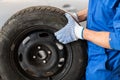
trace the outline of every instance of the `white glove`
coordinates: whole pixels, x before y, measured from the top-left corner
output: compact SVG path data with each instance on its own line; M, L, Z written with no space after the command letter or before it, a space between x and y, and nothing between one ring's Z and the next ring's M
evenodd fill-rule
M79 22L79 19L77 13L72 13L72 17L73 16L75 20Z
M55 33L56 38L61 42L64 44L65 44L75 41L79 39L83 39L83 32L84 28L77 23L70 14L66 13L65 14L65 15L68 20L68 22L65 26L65 27Z

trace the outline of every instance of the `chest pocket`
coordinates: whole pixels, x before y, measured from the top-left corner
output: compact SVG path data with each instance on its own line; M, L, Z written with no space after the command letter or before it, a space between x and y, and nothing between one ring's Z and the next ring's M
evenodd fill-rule
M119 1L120 0L104 0L101 2L105 5L103 6L107 6L107 7L112 9L113 8L118 5Z
M113 27L113 20L115 12L114 9L115 11L114 7L116 4L115 5L116 1L117 0L103 0L101 1L99 0L97 4L93 13L93 17L92 15L94 21L96 21L96 25L99 25L99 29L98 27L99 30L105 29L103 30L110 30L108 29Z

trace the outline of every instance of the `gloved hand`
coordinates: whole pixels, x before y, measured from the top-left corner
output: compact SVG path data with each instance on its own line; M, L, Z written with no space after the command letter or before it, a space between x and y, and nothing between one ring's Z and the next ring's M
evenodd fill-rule
M65 14L65 15L68 20L68 22L65 26L65 27L55 33L56 38L61 42L64 44L65 44L75 41L79 39L83 39L83 32L84 28L77 23L70 14L66 13Z
M79 22L79 19L77 13L72 13L73 18L78 22Z

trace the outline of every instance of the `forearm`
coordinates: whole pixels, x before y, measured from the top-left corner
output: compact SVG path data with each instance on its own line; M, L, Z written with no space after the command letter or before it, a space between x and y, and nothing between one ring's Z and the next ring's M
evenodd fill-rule
M105 48L109 48L110 50L109 38L109 34L111 33L107 32L102 31L104 32L98 32L87 29L84 29L83 36L84 39L89 41L93 42L93 43Z
M105 31L99 32L98 32L91 30L85 28L83 34L83 38L86 40L93 42L93 43L105 48L110 48L109 39L109 34L111 33L107 32L103 32ZM77 13L79 21L81 22L86 20L87 19L87 15L88 9L83 9L85 10L82 10Z
M87 15L88 9L87 8L83 10L82 10L77 13L79 21L81 22L86 20L87 19Z

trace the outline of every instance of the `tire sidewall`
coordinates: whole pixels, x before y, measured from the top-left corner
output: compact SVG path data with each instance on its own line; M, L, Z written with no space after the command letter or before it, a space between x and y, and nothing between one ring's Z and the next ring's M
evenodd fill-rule
M24 33L22 32L26 32L26 33L30 31L37 30L42 28L42 29L46 28L42 26L45 26L50 29L51 29L55 30L52 32L54 32L61 29L62 28L66 25L67 21L64 15L61 15L56 12L42 11L44 12L39 11L31 12L20 15L8 21L8 24L4 26L2 33L0 44L1 45L0 52L0 68L1 74L4 74L3 78L6 80L29 80L26 76L22 75L18 70L15 70L14 66L12 66L16 64L12 63L11 62L10 54L12 54L12 49L14 42L18 36ZM62 80L80 80L83 75L85 71L86 61L86 56L82 53L86 53L86 49L85 42L80 40L81 41L72 42L74 43L69 44L67 44L71 46L71 48L73 57L72 58L72 62L70 70L68 72ZM41 26L43 27L38 27ZM81 43L83 44L80 44ZM11 73L8 73L9 72Z

